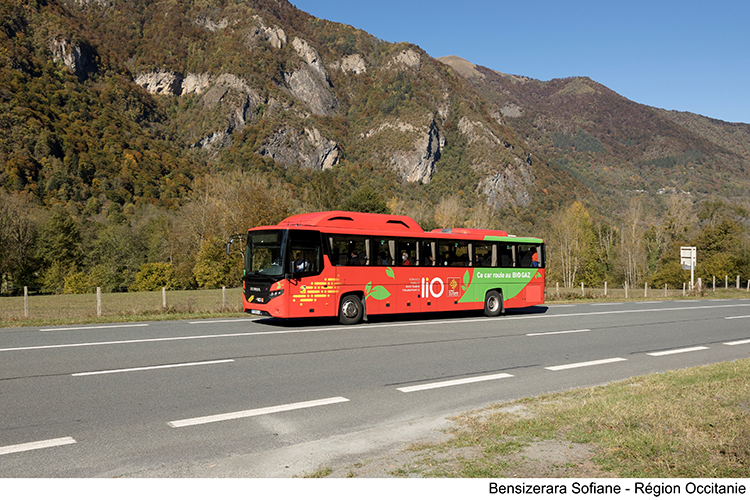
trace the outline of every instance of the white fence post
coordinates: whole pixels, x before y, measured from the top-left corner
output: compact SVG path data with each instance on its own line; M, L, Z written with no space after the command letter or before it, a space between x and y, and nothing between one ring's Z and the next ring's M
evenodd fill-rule
M648 288L647 281L644 285L644 298L647 298L647 292Z
M686 294L686 285L687 284L683 283L683 296L687 295Z
M162 308L165 309L167 308L166 287L162 287Z
M728 275L725 275L725 289L728 289Z
M740 277L741 276L737 275L736 282L736 287L739 291L740 287Z
M100 317L102 312L101 291L101 287L97 287L96 291L97 305L97 317Z
M25 318L28 318L29 314L28 313L28 286L24 286L24 314Z
M627 281L624 285L625 297L627 300L628 296L628 286Z
M716 290L716 278L717 277L713 276L713 292L717 291Z
M559 282L556 282L556 294L559 299Z
M604 295L606 298L607 294L607 283L605 280L604 285Z
M222 286L222 311L226 310L226 286Z
M664 294L665 299L667 296L667 283L665 283Z

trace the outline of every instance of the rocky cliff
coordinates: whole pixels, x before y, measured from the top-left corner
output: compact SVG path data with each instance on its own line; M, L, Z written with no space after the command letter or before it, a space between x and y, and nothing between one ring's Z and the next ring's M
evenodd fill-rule
M551 178L564 185L575 183L568 173L548 164L541 154L530 162L530 149L461 76L411 43L389 44L357 29L311 17L284 0L256 0L244 3L181 0L148 3L141 0L52 0L18 12L17 32L25 32L25 41L43 41L39 47L22 47L19 37L10 37L3 43L8 53L33 50L39 56L35 69L13 69L33 83L46 63L61 68L79 81L74 89L61 80L58 85L87 100L86 116L109 116L107 126L128 128L127 134L103 134L86 142L63 139L71 129L66 120L79 120L75 104L63 112L40 109L46 106L67 106L63 100L39 101L40 113L61 117L60 125L39 120L41 144L19 149L11 139L0 145L0 159L12 157L24 167L6 161L0 182L7 185L55 187L40 191L42 197L62 196L56 186L66 186L64 195L83 199L108 190L113 199L137 202L170 198L189 182L190 170L258 169L296 182L296 172L371 171L376 178L356 177L341 183L346 191L366 183L388 186L383 196L421 197L433 203L449 193L462 193L468 204L483 203L499 208L515 209L565 199L569 190L549 185ZM113 109L102 114L97 99L106 101ZM180 175L172 175L169 165L180 163ZM168 148L171 153L155 155L150 150ZM9 136L25 136L20 129Z

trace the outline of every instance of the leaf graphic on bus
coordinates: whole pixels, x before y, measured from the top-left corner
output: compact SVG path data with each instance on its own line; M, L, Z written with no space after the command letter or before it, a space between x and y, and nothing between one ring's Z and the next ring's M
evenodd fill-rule
M464 274L462 287L463 291L466 291L469 285L470 279L470 275L468 270L466 270L465 274Z
M383 300L387 298L391 295L389 291L382 285L378 285L373 287L371 292L368 296L376 300Z
M372 287L372 282L368 282L366 286L365 287L365 296L368 296Z
M391 267L387 267L386 270L386 272L387 276L393 279L395 279L395 275L393 270Z

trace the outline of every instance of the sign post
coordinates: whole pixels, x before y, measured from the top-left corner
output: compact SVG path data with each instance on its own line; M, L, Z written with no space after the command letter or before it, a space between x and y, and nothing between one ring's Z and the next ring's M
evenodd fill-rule
M696 265L697 257L697 251L696 247L681 247L680 251L681 253L681 261L682 269L691 271L690 290L694 289L694 273Z

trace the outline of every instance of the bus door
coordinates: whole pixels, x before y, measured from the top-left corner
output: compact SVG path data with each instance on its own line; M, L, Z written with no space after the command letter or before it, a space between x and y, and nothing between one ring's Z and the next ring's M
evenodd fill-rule
M395 237L381 236L375 236L371 238L372 258L367 272L369 276L366 286L365 294L366 298L366 309L368 314L391 313L397 312L398 283L401 277L398 268L397 241Z
M369 237L360 235L342 234L328 234L327 239L330 252L329 257L331 261L339 292L338 302L346 294L353 293L364 296L364 291L368 282L371 278L369 274L368 267L372 259Z
M320 231L296 230L288 231L287 254L285 265L285 276L290 277L288 281L290 290L288 295L290 316L295 317L318 316L328 316L336 314L335 296L337 291L333 277L333 273L325 272L321 236Z
M422 281L424 275L419 265L422 258L423 245L420 240L413 238L397 238L397 245L395 275L396 279L395 300L397 311L401 313L416 312L422 312L424 304L421 296L422 292Z

